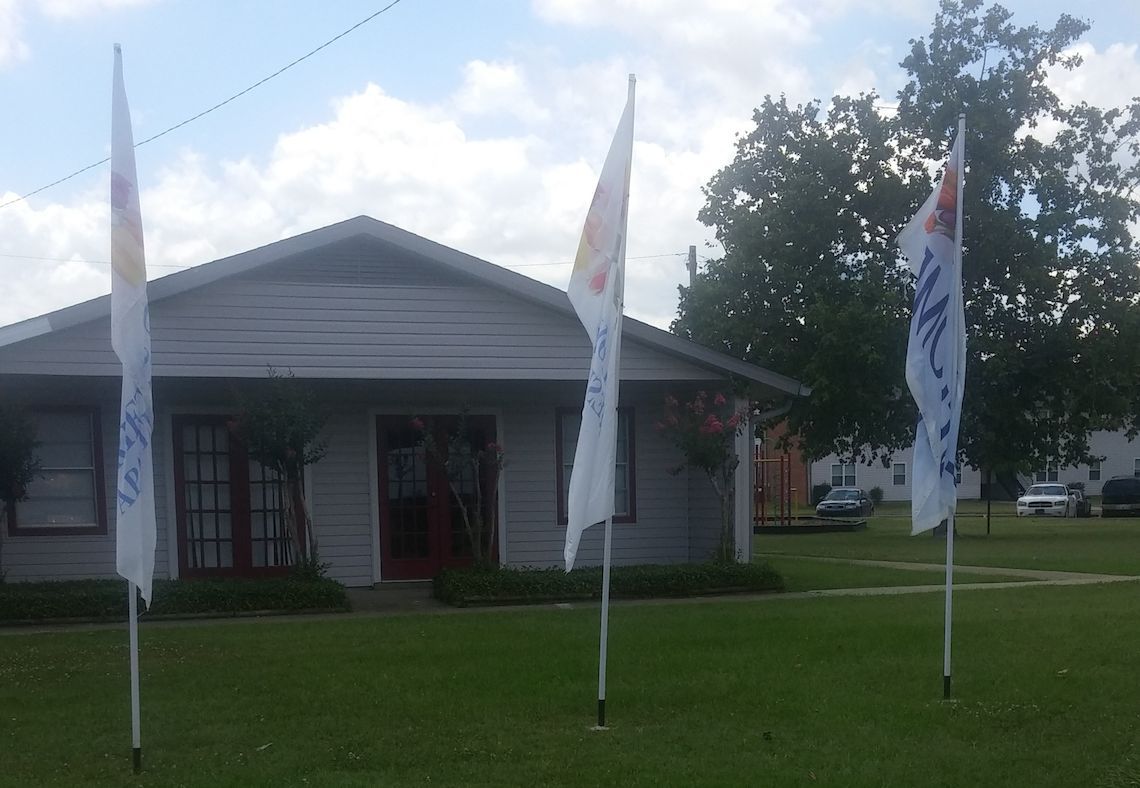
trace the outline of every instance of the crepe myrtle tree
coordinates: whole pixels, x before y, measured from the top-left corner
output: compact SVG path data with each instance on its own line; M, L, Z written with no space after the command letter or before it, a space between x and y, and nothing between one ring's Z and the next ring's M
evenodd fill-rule
M495 441L481 442L473 439L473 433L469 426L468 411L465 407L452 425L442 428L432 420L414 416L409 425L419 434L419 445L423 447L429 459L445 472L451 495L462 517L465 533L471 548L474 565L479 569L493 566L496 547L497 530L496 525L498 482L502 470L505 466L505 453L503 447ZM467 482L471 482L472 492L464 495Z
M38 445L35 422L25 411L14 405L0 402L0 527L6 525L8 514L13 511L16 503L26 499L28 486L40 471L40 462L36 453ZM0 574L0 582L4 576Z
M291 369L283 372L269 366L267 386L255 394L239 395L238 415L229 424L231 430L244 444L251 459L260 463L275 475L281 486L284 519L294 552L294 563L296 571L321 573L323 568L319 561L316 539L312 530L303 483L304 468L318 462L327 454L326 442L319 437L329 416L313 391L296 379Z
M718 497L720 518L720 534L714 558L721 563L731 563L737 560L734 535L735 487L735 472L739 464L739 459L735 451L735 438L746 428L748 411L735 411L730 398L719 392L710 395L702 390L690 401L682 402L670 394L665 397L662 419L655 424L656 430L671 440L682 453L686 462L671 471L679 474L686 466L703 470Z

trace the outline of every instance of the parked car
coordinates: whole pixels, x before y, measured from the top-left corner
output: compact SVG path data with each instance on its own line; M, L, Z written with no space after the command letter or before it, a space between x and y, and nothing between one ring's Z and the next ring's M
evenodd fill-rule
M1078 507L1075 491L1071 490L1064 484L1035 484L1028 489L1025 494L1018 498L1016 505L1018 517L1037 515L1060 517L1073 517L1077 515Z
M1092 506L1091 501L1087 498L1082 490L1070 487L1070 491L1076 499L1076 512L1074 516L1079 517L1090 517L1092 513Z
M1101 506L1101 517L1118 516L1122 514L1140 514L1140 478L1128 476L1113 477L1105 482L1102 489Z
M816 515L828 517L847 516L868 516L874 514L874 504L866 492L862 488L846 487L835 487L816 505Z

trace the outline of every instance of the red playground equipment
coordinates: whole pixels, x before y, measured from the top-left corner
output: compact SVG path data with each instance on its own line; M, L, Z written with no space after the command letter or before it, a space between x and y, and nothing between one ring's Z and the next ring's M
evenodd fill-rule
M755 446L753 459L754 469L754 505L753 509L754 525L758 526L773 525L791 525L794 518L793 505L796 489L792 487L791 456L786 452L773 457L764 457L760 446Z

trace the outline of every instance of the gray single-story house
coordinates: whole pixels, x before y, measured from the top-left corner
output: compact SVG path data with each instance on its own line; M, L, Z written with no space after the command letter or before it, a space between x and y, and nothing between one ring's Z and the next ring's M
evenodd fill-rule
M468 409L482 436L504 446L507 464L498 482L498 560L505 565L559 565L564 541L565 497L590 353L589 343L564 292L368 217L359 217L159 279L149 284L156 425L153 439L158 535L156 578L270 574L289 561L276 484L247 456L228 423L240 395L264 386L269 365L307 381L332 412L325 431L328 455L308 469L305 484L316 541L331 576L350 586L432 577L443 566L463 563L455 514L448 501L446 483L417 452L412 415L444 417ZM114 576L114 534L120 367L110 345L110 299L102 297L0 329L0 397L29 407L38 423L42 471L0 535L0 568L10 581ZM614 555L617 564L703 560L716 546L718 505L706 478L698 472L676 471L682 456L655 428L665 395L728 389L730 379L748 386L750 399L772 404L808 393L798 382L626 318L623 335ZM751 532L751 437L737 439L739 457L736 520L737 552L748 557ZM602 528L588 529L578 556L583 565L601 561Z

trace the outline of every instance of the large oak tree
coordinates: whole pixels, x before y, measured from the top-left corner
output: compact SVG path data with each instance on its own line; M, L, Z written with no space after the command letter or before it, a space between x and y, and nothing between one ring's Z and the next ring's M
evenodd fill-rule
M1048 71L1080 67L1080 58L1067 52L1088 25L1064 15L1050 28L1018 27L1002 6L944 0L929 35L913 41L901 65L909 77L893 111L875 94L796 106L769 96L754 113L755 128L740 138L735 159L709 182L700 219L712 227L725 250L683 293L673 331L807 382L815 391L788 416L809 456L881 457L912 442L916 415L903 373L913 282L893 239L933 188L961 111L967 115L964 250L965 307L969 346L960 448L970 465L1004 471L1087 461L1089 431L1123 427L1136 431L1140 409L1140 247L1135 233L1140 212L1140 99L1123 109L1063 105L1048 85Z

